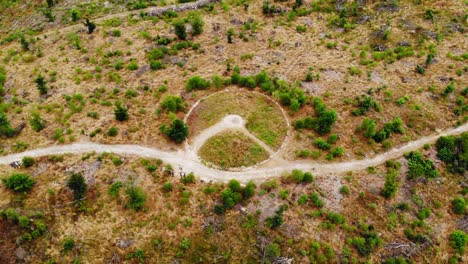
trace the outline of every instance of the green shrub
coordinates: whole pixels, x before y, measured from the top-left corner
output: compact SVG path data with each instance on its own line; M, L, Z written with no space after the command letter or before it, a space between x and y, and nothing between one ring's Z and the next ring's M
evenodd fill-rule
M73 173L67 182L67 187L71 189L73 191L74 201L79 200L83 198L86 192L88 187L84 178L81 173Z
M431 213L431 209L429 208L423 208L419 211L418 215L418 219L423 220L430 217Z
M35 180L28 174L24 174L14 173L9 176L3 179L2 180L2 181L6 188L16 192L27 192L32 189L35 183Z
M64 254L65 254L70 251L75 247L75 243L73 238L71 237L66 237L63 242L62 245L62 250Z
M466 208L466 200L462 197L457 197L452 200L452 208L454 212L454 213L459 214L465 214Z
M192 172L185 176L186 177L181 178L181 182L184 184L186 184L195 183L196 181L194 173L193 174Z
M12 137L16 135L16 133L15 129L12 128L5 112L0 112L0 137Z
M428 159L424 159L420 152L411 152L405 155L405 156L408 161L408 171L407 175L410 180L415 179L422 177L429 179L436 178L439 174L435 166L434 161Z
M26 156L24 157L23 157L22 161L22 165L27 168L28 168L34 165L35 163L35 162L34 158Z
M243 199L248 199L254 196L255 194L256 185L255 184L253 181L249 181L243 189L242 191Z
M158 60L151 60L150 62L150 66L151 70L158 70L163 69L165 68L162 62Z
M180 111L184 110L185 106L184 105L183 99L179 96L177 96L169 95L165 97L161 103L161 108L166 110L170 112L177 113L175 112Z
M120 102L116 102L114 111L115 119L119 121L124 121L128 120L129 116L128 111L128 109L122 106Z
M129 64L127 65L127 69L133 71L137 70L139 67L137 61L135 59L131 59Z
M268 244L265 250L265 256L270 259L274 259L279 257L280 255L281 257L281 250L279 245L275 243L272 243Z
M366 231L368 232L363 233L361 237L355 237L351 240L351 244L357 249L358 253L362 256L369 256L377 247L381 246L382 242L381 238L379 236L376 232L370 231Z
M146 195L143 189L139 187L135 186L130 186L126 191L128 198L126 206L136 211L137 211L141 210L144 206L146 202Z
M382 111L381 110L381 106L370 96L366 95L362 95L361 97L356 97L356 101L355 103L358 107L358 109L353 110L352 113L355 116L365 115L366 113L372 109L373 109L378 112Z
M30 221L29 217L25 216L19 216L18 218L18 222L19 226L23 228L28 229L30 225Z
M34 81L36 84L38 90L41 96L47 94L47 83L42 75L39 75Z
M323 201L319 196L317 193L313 193L309 196L310 200L315 207L319 207L320 208L324 206L324 202Z
M450 246L458 253L460 254L464 254L465 253L466 245L468 241L468 234L461 230L456 230L450 234L449 241Z
M210 82L204 79L199 76L192 76L188 81L185 88L187 92L189 92L193 90L203 90L209 88L210 84Z
M383 128L374 135L373 138L376 142L382 142L391 136L392 133L397 133L402 134L406 131L403 127L403 122L399 117L395 117L392 121L385 124Z
M441 137L437 140L436 145L437 153L437 157L445 163L449 171L457 173L463 175L468 167L468 159L466 159L468 148L468 133L464 132L459 137L451 136Z
M173 186L172 183L168 182L167 182L163 184L162 188L164 192L171 192L173 190Z
M187 36L185 24L185 20L183 19L175 19L172 24L174 28L175 33L178 38L182 40L185 40Z
M273 229L275 229L281 226L284 222L283 218L283 213L286 207L282 206L275 212L275 215L271 217L267 217L265 221L265 225L270 228Z
M317 138L314 142L314 143L319 149L324 150L329 150L331 147L331 145L321 138Z
M119 181L115 181L117 182L112 183L109 188L108 190L108 194L112 197L114 198L118 196L119 194L120 189L123 187L123 183Z
M107 134L109 136L113 137L117 136L118 132L118 129L116 127L112 127L108 129Z
M340 190L339 190L342 195L348 195L350 192L349 187L348 187L344 185L341 187L340 186Z
M44 120L40 117L39 113L35 112L33 112L30 117L29 122L32 129L36 132L38 132L42 130L46 127L46 124Z
M188 135L189 131L188 127L183 121L179 119L175 119L172 123L170 127L168 128L164 125L160 126L160 130L173 141L177 144L179 144L183 142Z
M376 122L369 118L365 118L362 122L360 127L359 128L360 131L363 131L364 136L368 138L372 138L375 136L376 132Z
M383 190L381 192L382 196L383 196L388 199L394 197L398 189L398 184L397 179L398 175L396 171L395 171L392 170L387 173Z
M199 35L203 33L203 29L204 23L202 18L200 14L198 13L196 13L191 17L190 22L190 23L192 27L192 35Z

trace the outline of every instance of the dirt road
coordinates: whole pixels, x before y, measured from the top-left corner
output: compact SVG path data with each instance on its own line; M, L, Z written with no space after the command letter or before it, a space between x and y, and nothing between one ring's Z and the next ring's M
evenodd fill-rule
M168 152L153 148L136 145L109 145L93 143L78 143L67 145L60 145L26 151L24 152L0 157L0 164L8 164L16 160L20 160L25 156L37 157L51 155L56 155L69 153L74 154L93 152L108 152L117 154L143 157L148 158L158 158L177 167L176 164L182 164L184 173L194 172L198 178L208 181L221 181L226 182L232 179L236 179L243 183L253 180L259 182L281 175L284 171L290 171L293 169L300 169L306 171L310 171L315 174L339 173L356 170L362 170L368 167L382 164L387 160L397 158L410 151L416 150L424 146L424 144L435 142L440 136L455 135L468 131L468 123L459 127L446 130L436 135L428 136L391 150L368 159L349 161L334 163L317 163L309 161L285 161L274 167L267 167L249 168L243 171L238 171L234 172L218 170L204 166L198 159L193 158L188 151L182 150L175 152Z

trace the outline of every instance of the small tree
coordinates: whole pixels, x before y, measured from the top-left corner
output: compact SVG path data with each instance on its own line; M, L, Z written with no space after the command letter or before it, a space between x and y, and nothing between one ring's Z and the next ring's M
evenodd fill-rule
M183 142L188 135L189 131L188 127L183 121L179 119L175 119L172 123L169 129L164 125L160 128L163 133L165 134L172 140L177 144Z
M4 113L0 113L0 137L12 137L15 135L15 131L11 126L6 114L6 113L2 112Z
M137 211L141 210L144 206L146 201L146 195L142 188L136 186L132 186L127 189L126 194L127 192L128 198L127 204L126 206L136 211Z
M456 230L450 234L449 241L450 246L458 253L460 254L464 254L466 245L468 241L468 234L461 230Z
M55 5L54 0L48 0L46 1L49 9L50 8L51 8Z
M33 112L30 117L30 118L29 122L32 129L36 132L38 132L42 130L46 127L46 125L45 121L41 118L39 113L35 112Z
M72 22L77 22L80 18L80 14L78 10L76 9L72 9L71 12L71 16Z
M23 157L22 161L22 165L26 168L28 168L34 165L35 163L35 162L34 158L26 156L24 157Z
M74 200L79 200L83 198L87 190L87 185L85 180L81 173L73 173L70 177L67 183L67 187L71 189L73 192Z
M185 25L185 20L183 19L178 19L173 22L173 24L175 33L179 39L184 40L186 39L187 35Z
M96 25L87 18L86 19L86 20L84 24L88 29L88 34L92 34L96 28Z
M232 38L234 34L234 30L231 28L230 27L227 31L227 41L230 45L232 42Z
M464 214L466 210L466 202L464 198L462 197L456 197L456 198L452 200L452 208L454 212L454 213L459 214Z
M128 111L128 109L122 106L120 102L116 102L115 105L116 108L114 109L115 119L119 121L124 121L128 120L129 116Z
M39 91L40 95L44 95L47 94L47 83L42 75L39 75L34 81L36 84L37 88Z
M2 180L5 187L13 191L18 192L26 192L30 190L31 190L35 183L35 180L28 174L23 174L15 173Z
M25 51L29 51L29 46L30 44L23 35L22 35L20 39L20 44L24 52Z
M199 35L203 33L203 30L204 22L200 14L199 15L198 13L194 15L190 22L190 23L192 27L192 35Z

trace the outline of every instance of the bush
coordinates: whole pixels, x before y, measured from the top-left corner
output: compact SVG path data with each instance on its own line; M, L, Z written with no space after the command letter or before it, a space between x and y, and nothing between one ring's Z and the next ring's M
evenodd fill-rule
M141 210L144 206L146 202L146 195L142 188L134 186L132 186L128 188L126 192L128 196L128 200L126 206L136 211L137 211Z
M117 182L112 183L109 188L108 190L108 194L112 197L114 198L118 196L119 194L120 189L123 187L123 183L119 181L115 181Z
M407 175L410 180L415 179L422 177L429 179L438 177L439 174L435 166L434 161L428 159L424 159L420 152L411 152L405 156L408 161L408 171Z
M282 206L275 212L275 215L271 217L267 217L265 221L265 225L270 228L273 229L275 229L281 226L284 222L283 218L282 218L285 208L286 207Z
M16 192L26 192L30 190L31 190L35 183L35 180L28 174L23 174L15 173L6 178L2 179L2 181L6 188Z
M63 242L62 250L64 253L65 254L70 251L75 247L75 243L73 238L71 237L66 237Z
M184 40L186 39L187 35L185 25L185 20L183 19L176 19L178 20L174 20L172 25L173 25L175 33L179 39Z
M22 161L22 165L27 168L28 168L34 165L35 163L35 162L34 158L26 156L24 157L23 157Z
M455 214L461 214L459 215L465 214L466 208L466 200L462 197L457 197L452 200L452 208Z
M279 257L281 254L281 250L279 245L275 243L269 243L265 250L265 256L270 259L274 259Z
M128 109L122 106L120 102L116 102L114 111L115 119L119 121L124 121L128 120L129 116L128 111Z
M450 234L449 241L450 246L458 253L463 255L465 252L465 248L468 241L468 234L461 230L456 230Z
M465 132L458 137L453 136L441 137L437 140L436 145L437 153L437 157L445 163L449 171L457 173L463 175L468 167L468 159L466 159L468 148L468 133Z
M160 126L160 130L173 141L177 144L179 144L184 141L187 136L188 136L189 130L188 126L181 120L179 119L175 119L172 123L169 129L164 125Z
M42 130L46 127L46 124L44 120L40 117L39 113L35 112L33 112L30 117L30 118L29 122L32 129L36 132L38 132Z
M397 133L402 134L406 131L403 127L403 122L399 117L395 117L391 122L386 123L382 129L373 136L373 139L377 142L381 142L388 138L389 138L392 133Z
M369 118L365 118L362 122L360 127L359 128L360 131L363 131L364 136L368 138L372 138L375 136L376 132L376 122Z
M242 197L240 193L234 191L230 188L227 188L221 192L221 198L224 208L228 209L233 208L236 204L242 200Z
M13 137L16 133L15 129L12 128L8 119L6 113L2 112L4 113L0 113L0 137Z
M151 70L159 70L164 68L164 66L162 62L158 60L151 60L150 62L150 66Z
M173 190L173 186L172 183L168 182L167 182L163 184L162 188L164 192L171 192Z
M255 190L256 186L254 182L253 181L249 181L243 189L242 191L243 199L248 199L255 195Z
M375 248L379 247L382 243L381 239L376 232L370 231L368 231L361 236L363 237L354 237L351 241L352 245L357 249L358 253L362 256L368 256L373 252Z
M393 170L386 174L384 187L382 191L381 190L381 195L386 198L390 198L394 197L398 189L398 185L397 178L398 174L394 171Z
M118 129L116 127L112 127L110 128L109 128L106 134L109 136L113 137L117 136L118 132Z
M73 173L70 177L67 183L67 187L71 189L73 191L74 201L79 200L83 198L87 190L87 185L85 180L82 174L77 173Z
M185 88L187 92L189 92L193 90L203 90L209 88L210 84L210 82L204 79L199 76L192 76L188 81Z
M190 23L192 27L192 35L200 35L202 32L203 34L203 29L204 23L202 18L200 14L197 13L191 18Z
M304 173L303 171L297 169L293 169L289 177L293 182L300 183L309 183L313 182L314 178L312 174L309 172Z
M183 99L179 96L167 95L163 100L161 104L161 108L166 110L170 112L176 113L177 111L184 110L184 106Z
M193 174L192 172L185 176L186 177L181 178L181 182L184 184L186 184L195 183L196 181L194 173Z
M47 83L42 75L39 75L34 81L36 84L37 88L39 91L40 95L44 95L47 94L47 90L48 90L46 85Z
M329 150L331 147L331 145L321 138L317 138L314 142L314 143L319 149L324 150Z
M380 112L381 107L372 97L367 95L364 95L360 97L356 97L356 104L358 107L358 109L353 110L352 113L355 116L363 115L365 114L372 109L373 109L378 112Z
M313 193L309 196L310 200L315 207L319 207L320 208L324 206L324 202L323 201L319 196L317 193Z

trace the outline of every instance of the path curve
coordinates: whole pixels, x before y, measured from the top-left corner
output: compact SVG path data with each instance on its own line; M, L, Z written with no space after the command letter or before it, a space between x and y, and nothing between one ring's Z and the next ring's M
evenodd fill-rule
M435 142L441 136L456 135L468 131L468 123L459 127L446 130L436 135L427 136L422 138L368 159L331 163L317 163L301 161L286 162L278 166L266 168L250 168L240 172L224 171L218 170L204 166L200 161L192 159L188 153L182 150L171 152L153 148L136 145L109 145L94 143L77 143L66 145L59 145L26 151L21 153L14 154L0 157L0 164L5 165L21 159L25 156L37 157L51 155L68 154L66 153L75 154L93 152L109 152L122 155L128 155L149 158L158 158L173 165L182 164L184 171L189 172L193 172L201 179L208 181L217 181L226 182L232 179L236 179L242 183L246 183L250 180L261 182L273 177L280 176L283 172L295 169L300 169L306 171L310 171L316 174L339 173L356 170L362 170L368 167L382 164L388 160L397 158L408 152L421 148L426 144Z
M203 132L195 137L192 142L191 147L196 154L200 149L206 142L208 140L212 137L222 132L227 131L236 130L234 131L239 131L253 140L263 148L271 155L272 155L276 152L270 148L270 147L251 133L245 127L245 120L241 116L237 115L228 115L219 122L212 126L207 129L203 130Z

